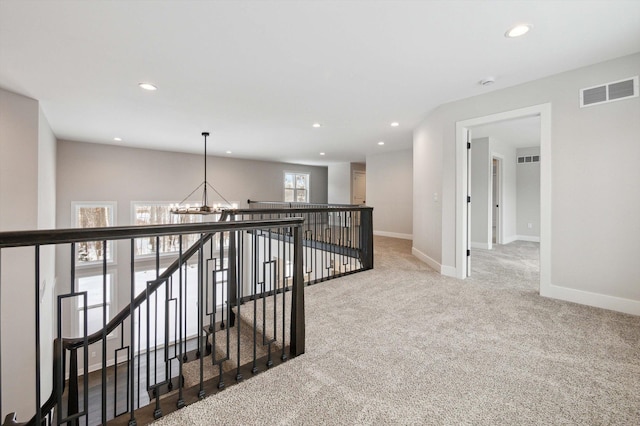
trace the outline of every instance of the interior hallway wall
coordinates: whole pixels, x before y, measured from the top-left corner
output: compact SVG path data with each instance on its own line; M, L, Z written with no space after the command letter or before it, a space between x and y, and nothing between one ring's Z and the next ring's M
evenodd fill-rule
M636 97L587 108L579 108L579 89L636 76L640 67L640 53L629 56L570 71L512 87L494 90L482 95L445 104L432 111L414 131L414 183L421 182L414 192L414 249L435 261L444 273L456 274L456 128L456 122L536 105L551 103L551 159L551 193L550 278L554 297L607 308L640 314L640 288L637 284L637 273L633 267L639 247L640 223L636 218L640 207L640 198L628 195L638 193L640 146L637 141L640 130L640 98ZM432 194L442 188L442 206L440 214L425 214L424 206L432 205ZM575 256L575 247L581 247L581 256ZM442 235L439 248L434 234Z
M55 269L55 250L51 247L40 247L40 281L35 283L35 253L33 248L2 249L2 302L1 306L2 348L2 419L9 412L15 411L21 420L29 420L35 413L35 315L34 302L37 286L39 292L41 359L41 397L43 402L50 394L52 389L53 338ZM55 222L55 186L56 178L55 155L55 138L37 101L11 92L0 89L0 231L10 231L54 228Z
M517 229L518 239L535 241L539 241L540 235L540 162L517 163ZM517 150L517 157L526 156L540 155L540 147L532 147L530 148L522 148Z
M412 204L413 182L412 172L413 162L412 150L408 149L366 156L367 176L366 197L367 205L374 208L373 213L373 220L374 234L399 238L411 239L413 234L412 225Z

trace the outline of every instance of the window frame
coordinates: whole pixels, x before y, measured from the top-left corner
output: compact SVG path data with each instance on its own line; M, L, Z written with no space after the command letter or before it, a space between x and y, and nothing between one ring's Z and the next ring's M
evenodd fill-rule
M88 299L88 293L87 296L87 306L80 306L80 297L75 297L75 312L76 316L74 322L74 331L77 337L81 335L81 330L79 316L83 310L90 310L104 305L108 306L107 323L111 320L114 314L113 307L117 311L118 302L117 297L117 271L114 267L107 270L107 276L110 276L109 283L109 303L96 304L90 305ZM88 270L90 269L85 269L77 273L75 277L75 293L81 293L88 290L80 290L80 280L84 278L97 277L102 277L102 270L98 271ZM119 326L116 329L107 335L107 340L111 340L119 337ZM103 328L101 323L98 329ZM89 336L91 333L87 333Z
M283 201L291 203L310 203L310 173L306 172L292 171L285 170L283 173L283 179L282 183L283 187ZM306 182L307 186L304 190L306 194L305 201L297 201L297 197L298 193L301 189L297 188L297 176L301 175L306 176ZM293 175L294 187L292 188L287 188L286 185L287 175ZM293 201L287 201L286 194L288 189L293 189Z
M79 227L78 217L80 208L91 208L106 207L110 212L111 226L116 226L117 222L117 202L113 201L73 201L71 204L71 223L74 228L83 229L90 229L90 228ZM108 251L107 265L117 265L117 244L115 240L109 240L107 245ZM78 259L79 253L80 252L76 251L76 258L74 261L77 269L90 268L94 268L103 265L103 260L101 259L93 261L82 261Z
M131 225L136 226L137 216L137 206L160 206L170 208L171 204L176 204L176 201L131 201L130 209ZM150 252L148 253L135 255L136 261L140 260L141 261L149 260L155 258L157 252ZM160 252L160 257L161 259L178 253L177 249L176 251L172 251ZM199 218L199 222L193 222L198 223L204 222L203 217L200 215L194 216ZM157 225L161 225L159 224L149 223L150 226ZM189 247L185 245L183 247L183 251Z

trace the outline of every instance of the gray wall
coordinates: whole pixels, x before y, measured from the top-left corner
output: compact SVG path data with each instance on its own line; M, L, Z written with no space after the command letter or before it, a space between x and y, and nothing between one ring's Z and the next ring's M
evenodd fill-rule
M339 163L337 164L332 164L328 166L328 186L327 190L328 194L328 202L338 204L351 204L351 163Z
M540 162L533 162L529 163L521 163L516 165L517 173L517 233L519 239L532 240L539 240L540 234ZM530 148L521 148L517 150L517 156L534 155L540 155L540 147L532 147ZM528 228L529 222L533 228Z
M0 231L53 228L55 223L55 139L37 101L0 89ZM21 419L29 419L35 413L35 316L34 303L35 293L34 252L32 248L16 249L2 249L2 306L2 362L4 367L2 371L2 417L11 411L16 411ZM41 247L40 290L41 336L42 398L48 397L52 387L52 369L53 309L55 276L54 272L55 252L51 247Z
M412 172L412 149L366 156L367 185L366 189L367 197L367 205L373 207L373 225L375 234L408 239L412 239L412 195L413 191Z
M115 146L66 141L58 141L58 177L57 192L58 228L71 226L71 201L116 201L118 205L117 219L119 225L130 225L131 201L177 202L184 198L203 181L203 163L201 155L139 149ZM257 200L280 201L284 200L283 181L285 171L310 173L310 202L327 203L327 168L322 167L227 158L209 156L207 162L208 181L231 202L238 202L240 207L247 207L246 199ZM212 204L221 200L215 193L210 195ZM195 201L200 201L201 192L197 191L191 199Z
M631 194L638 194L640 147L638 136L640 132L640 97L587 108L579 108L579 89L638 75L640 68L640 53L478 96L442 105L428 115L414 132L414 248L438 264L446 272L456 271L456 122L545 103L551 103L551 158L542 161L551 161L551 261L550 280L563 298L640 313L640 288L634 266L639 248L640 222L636 219L640 207L640 198ZM441 210L432 200L433 193L439 191L443 193Z

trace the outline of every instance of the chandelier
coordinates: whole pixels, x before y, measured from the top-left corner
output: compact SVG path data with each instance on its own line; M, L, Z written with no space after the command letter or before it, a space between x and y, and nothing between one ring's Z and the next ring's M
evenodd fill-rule
M199 185L179 203L170 205L170 212L173 214L199 214L204 215L217 213L223 210L231 208L233 209L237 208L237 204L232 204L207 181L207 137L209 136L209 132L203 132L202 135L204 138L204 181ZM216 204L212 206L209 205L208 195L207 191L209 187L211 189L227 204ZM193 204L184 202L188 200L199 188L203 188L202 202Z

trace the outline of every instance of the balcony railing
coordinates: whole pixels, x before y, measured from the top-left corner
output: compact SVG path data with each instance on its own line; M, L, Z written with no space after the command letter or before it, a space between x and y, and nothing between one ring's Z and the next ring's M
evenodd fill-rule
M36 301L40 300L40 251L53 244L64 259L69 254L71 276L67 285L59 285L54 318L44 318L39 303L31 307L35 320L35 352L34 415L26 424L144 424L298 355L305 351L304 283L311 284L373 267L372 208L353 206L316 206L307 208L266 208L226 211L219 222L194 224L14 232L0 233L0 257L13 250L26 250L35 256L35 269L25 273L34 284ZM125 265L119 265L119 291L127 293L127 303L114 315L111 309L119 303L109 298L109 277L113 267L105 255L93 268L99 269L97 291L78 288L77 246L88 241L98 241L103 249L119 244L118 258L129 258ZM156 251L154 258L136 256L136 243L140 238L155 239L154 247L163 247L159 240L168 236L177 242L177 251L163 254ZM29 348L17 348L3 335L0 339L0 350L33 351ZM41 327L42 322L55 321L54 336L49 336ZM43 354L43 340L53 339L53 354ZM51 393L43 388L44 374L53 374ZM0 397L13 391L11 386L3 387L0 375ZM186 247L187 235L199 235L192 247ZM0 276L0 289L12 285ZM0 373L11 366L0 363ZM88 365L95 355L100 362Z

